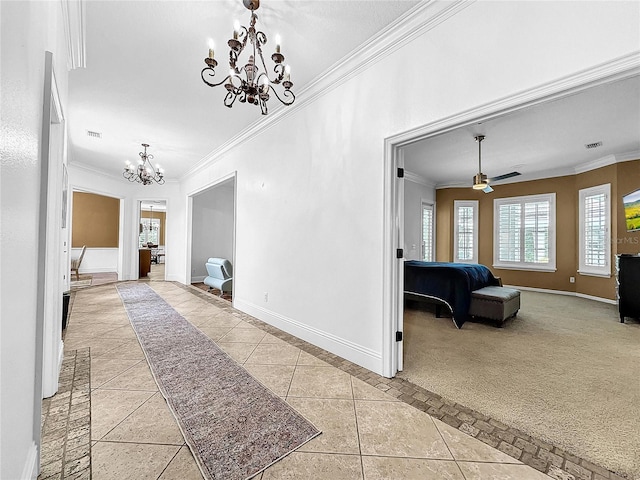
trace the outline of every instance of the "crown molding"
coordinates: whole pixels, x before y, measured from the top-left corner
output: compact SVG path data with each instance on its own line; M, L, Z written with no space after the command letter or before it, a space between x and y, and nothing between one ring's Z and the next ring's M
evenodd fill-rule
M346 55L309 84L298 93L294 105L287 107L281 106L264 118L253 123L199 161L182 176L180 180L187 178L210 165L233 149L274 125L293 113L318 99L346 82L354 76L424 33L434 28L455 15L476 1L458 0L444 2L436 0L430 0L418 4L373 37Z
M435 184L427 179L413 172L409 171L405 169L404 178L409 181L431 188L436 188Z
M616 156L617 163L636 160L640 160L640 150L633 150L635 151L626 152L619 154L614 155Z
M66 40L68 53L67 60L67 66L68 70L86 67L86 50L85 46L86 28L85 0L61 0L65 38Z
M580 174L593 170L611 165L628 161L640 160L640 150L617 154L613 154L602 157L598 159L580 164L574 167L559 168L542 172L532 173L528 174L526 173L518 177L518 180L513 179L503 180L496 185L501 185L513 183L519 183ZM456 188L470 188L470 184L459 182L451 182L453 183L439 184L435 185L435 189Z
M601 158L580 164L574 167L574 173L578 174L593 170L607 166L617 163L616 155L610 154Z
M574 169L574 173L578 174L604 167L618 163L640 159L640 149L635 151L625 152L618 154L611 154L592 161L587 162L577 165Z
M112 180L117 179L119 180L121 177L111 174L99 169L97 169L86 164L69 160L68 164L69 168L76 169L95 175L101 176Z

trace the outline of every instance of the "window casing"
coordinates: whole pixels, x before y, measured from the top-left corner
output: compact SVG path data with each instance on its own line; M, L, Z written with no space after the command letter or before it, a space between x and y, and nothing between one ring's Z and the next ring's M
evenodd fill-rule
M454 201L454 262L463 263L478 263L478 218L479 202L476 200L468 201Z
M555 193L547 194L494 199L494 267L499 268L525 270L556 271L556 262Z
M611 254L610 237L611 208L610 201L610 183L579 190L579 273L583 275L602 276L609 277L611 273L611 263L610 258Z
M422 202L422 247L421 258L423 261L432 262L435 260L434 250L434 208L433 204Z

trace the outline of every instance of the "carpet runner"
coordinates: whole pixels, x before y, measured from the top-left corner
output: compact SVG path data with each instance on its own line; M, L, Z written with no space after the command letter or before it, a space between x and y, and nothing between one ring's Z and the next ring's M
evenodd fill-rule
M266 388L223 351L208 337L179 314L146 284L127 283L116 286L160 390L164 396L205 479L249 479L321 433L318 429L289 406L286 402Z

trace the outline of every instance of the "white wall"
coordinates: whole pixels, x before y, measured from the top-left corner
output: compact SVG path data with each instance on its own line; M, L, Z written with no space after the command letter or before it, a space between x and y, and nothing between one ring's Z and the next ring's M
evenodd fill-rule
M422 202L430 203L435 205L435 188L416 181L411 180L405 176L404 187L404 258L408 260L422 260ZM434 222L435 220L435 208L434 210Z
M54 68L63 109L67 103L66 45L63 34L61 7L60 2L0 2L2 147L0 178L1 216L0 252L0 386L0 479L15 479L34 478L37 474L37 453L34 441L38 438L40 426L40 414L34 411L41 405L34 382L36 375L36 351L37 307L36 278L40 267L37 263L40 187L40 146L42 131L45 50L54 53ZM60 269L61 256L56 254L49 268ZM61 183L57 195L62 196ZM56 210L55 215L59 219L60 212Z
M215 257L228 259L233 264L234 193L233 183L229 184L226 182L221 185L194 196L192 214L193 222L192 235L191 282L202 281L207 274L205 264L208 258Z
M113 272L117 272L118 260L119 248L91 248L87 247L80 267L80 273ZM71 248L71 258L79 258L82 248Z
M383 313L383 139L572 74L637 50L639 43L637 23L639 5L634 2L474 2L448 20L370 64L370 68L360 71L312 102L296 109L265 131L255 132L243 143L221 155L215 163L192 174L183 183L183 193L194 192L237 170L237 205L235 306L264 320L381 374L382 370Z

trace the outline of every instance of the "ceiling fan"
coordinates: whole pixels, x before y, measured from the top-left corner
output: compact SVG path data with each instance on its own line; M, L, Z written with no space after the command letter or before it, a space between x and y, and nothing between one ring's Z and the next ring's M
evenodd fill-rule
M482 173L481 164L481 142L485 139L485 135L478 135L474 137L478 145L479 153L478 158L479 166L478 173L473 178L473 190L481 190L485 193L490 193L494 191L488 183L498 181L521 175L521 173L516 171L489 178L484 174Z

